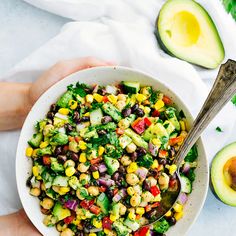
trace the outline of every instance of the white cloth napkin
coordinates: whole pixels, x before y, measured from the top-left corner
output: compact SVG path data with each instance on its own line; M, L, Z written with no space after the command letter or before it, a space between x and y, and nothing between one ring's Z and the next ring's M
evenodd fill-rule
M70 58L88 56L95 56L107 60L116 62L118 64L137 68L149 73L159 78L165 78L166 74L176 74L181 75L182 79L177 80L174 75L170 80L163 79L164 82L186 102L192 114L196 115L200 108L207 94L208 89L197 73L193 66L180 60L165 55L159 48L153 33L155 18L163 2L155 0L142 1L115 1L117 2L103 0L97 1L88 0L84 1L76 0L59 0L55 1L51 0L26 0L40 7L73 19L82 21L66 24L58 35L33 53L28 57L12 69L2 80L13 81L33 81L47 68L59 60ZM14 172L15 153L19 132L18 130L13 132L4 132L0 134L1 165L0 166L0 214L8 213L17 209L21 206L17 195ZM218 149L222 147L230 134L230 131L235 121L236 110L232 104L228 104L209 127L205 134L208 142L204 141L208 156L211 159ZM223 10L218 12L218 8L213 8L218 4L209 3L214 1L210 1L203 4L215 13L214 17L219 26L226 49L227 57L231 55L236 55L236 49L233 43L233 29L231 33L232 38L224 36L224 32L227 32L227 28L218 18L224 13ZM211 76L207 70L197 68L202 78ZM218 133L214 130L219 125L224 131L224 133ZM228 16L224 14L225 20ZM231 47L227 44L231 43Z

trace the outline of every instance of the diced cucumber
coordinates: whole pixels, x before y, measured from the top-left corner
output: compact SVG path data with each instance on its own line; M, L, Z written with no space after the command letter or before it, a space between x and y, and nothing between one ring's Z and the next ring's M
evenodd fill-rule
M189 193L188 194L192 192L192 185L191 181L186 177L187 176L181 175L181 191L185 193Z
M121 135L119 138L119 143L120 145L123 149L132 142L132 139L128 136L124 134L125 135Z
M64 108L68 106L69 101L73 99L73 95L71 91L67 91L67 92L63 94L57 102L57 104L59 107L63 107Z
M143 141L142 137L137 134L132 130L129 128L125 130L125 134L130 137L135 144L140 147L142 147L146 149L148 149L148 144L144 139Z
M43 134L41 133L36 133L38 134L34 134L32 138L28 141L28 143L31 147L35 148L39 147L40 144L43 138Z
M49 155L52 154L51 146L49 146L44 148L38 149L37 154L39 156Z
M140 88L140 83L138 82L134 82L124 81L122 82L125 92L128 93L135 94L139 92Z
M116 95L117 93L117 87L111 85L107 85L105 88L105 89L107 93Z
M68 185L68 179L69 181L68 177L62 176L56 176L54 180L53 181L52 185L57 186L63 187L67 187Z
M175 127L175 129L179 131L180 129L180 125L178 120L176 116L176 109L172 107L168 107L165 112L165 114L168 119Z
M122 119L121 112L113 105L109 102L105 103L104 104L102 107L103 111L107 114L111 116L114 120L118 122Z
M64 172L64 168L62 164L58 163L56 158L51 158L51 169L55 172Z
M143 135L143 139L147 141L148 141L153 138L156 138L169 137L169 136L166 129L164 128L163 124L159 123L155 123L157 124L153 124L147 129L146 129Z
M168 120L166 120L163 124L164 127L169 135L175 130L175 126Z
M108 214L110 206L110 202L106 194L105 193L101 193L98 197L97 200L97 204L101 209L104 214Z
M134 231L138 230L140 226L136 221L133 221L128 218L124 221L124 225L133 230Z
M101 124L101 122L103 115L102 110L99 108L90 112L90 119L91 125L97 125Z

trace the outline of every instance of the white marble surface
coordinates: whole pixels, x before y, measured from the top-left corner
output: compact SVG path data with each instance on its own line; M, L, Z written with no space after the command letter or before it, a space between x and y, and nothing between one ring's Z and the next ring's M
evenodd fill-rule
M61 26L70 20L53 15L35 8L19 0L0 0L0 25L1 29L0 38L0 77L6 72L15 64L46 42L60 31ZM226 236L236 235L236 209L225 205L216 199L210 191L209 191L207 199L203 209L198 219L188 234L190 236L208 236L206 235L219 236L223 235ZM235 127L231 137L228 141L228 143L232 142L236 140L236 127Z

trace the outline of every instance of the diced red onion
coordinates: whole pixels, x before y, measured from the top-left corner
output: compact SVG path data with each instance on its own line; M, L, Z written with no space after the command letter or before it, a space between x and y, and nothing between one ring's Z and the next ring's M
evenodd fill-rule
M92 92L95 93L97 93L99 86L97 85L95 85Z
M86 127L87 126L83 123L81 123L76 126L76 131L78 132Z
M183 166L182 171L184 174L187 174L189 171L191 167L189 162L185 162Z
M178 201L181 205L183 205L187 202L188 198L187 194L183 193L182 191L179 196Z
M78 202L75 200L68 200L64 205L65 207L74 211L75 211L78 205Z
M136 174L137 174L139 178L144 179L146 178L148 171L149 170L143 167L141 167L137 169Z
M106 92L112 94L116 95L117 93L117 88L115 86L107 85L105 89L106 89Z
M111 185L115 185L115 182L113 180L104 178L100 178L99 180L98 178L98 183L101 185L108 187L113 186Z
M121 200L122 198L122 196L118 193L111 199L115 202L117 202Z
M107 168L105 164L103 163L101 163L98 167L100 173L103 173L107 171Z
M158 152L158 147L152 144L152 142L149 142L149 143L148 147L150 152L153 156L157 156Z

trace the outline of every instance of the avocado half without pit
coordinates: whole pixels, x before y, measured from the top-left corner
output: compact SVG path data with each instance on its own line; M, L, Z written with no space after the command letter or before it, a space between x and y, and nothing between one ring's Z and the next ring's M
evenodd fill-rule
M213 160L211 167L211 180L212 186L214 189L214 191L218 198L227 205L236 206L236 142L227 146L220 151L218 152Z
M207 12L200 4L192 0L168 0L161 9L156 23L156 35L160 45L164 51L171 55L194 64L196 64L208 68L215 68L220 65L224 58L224 48L216 26Z

